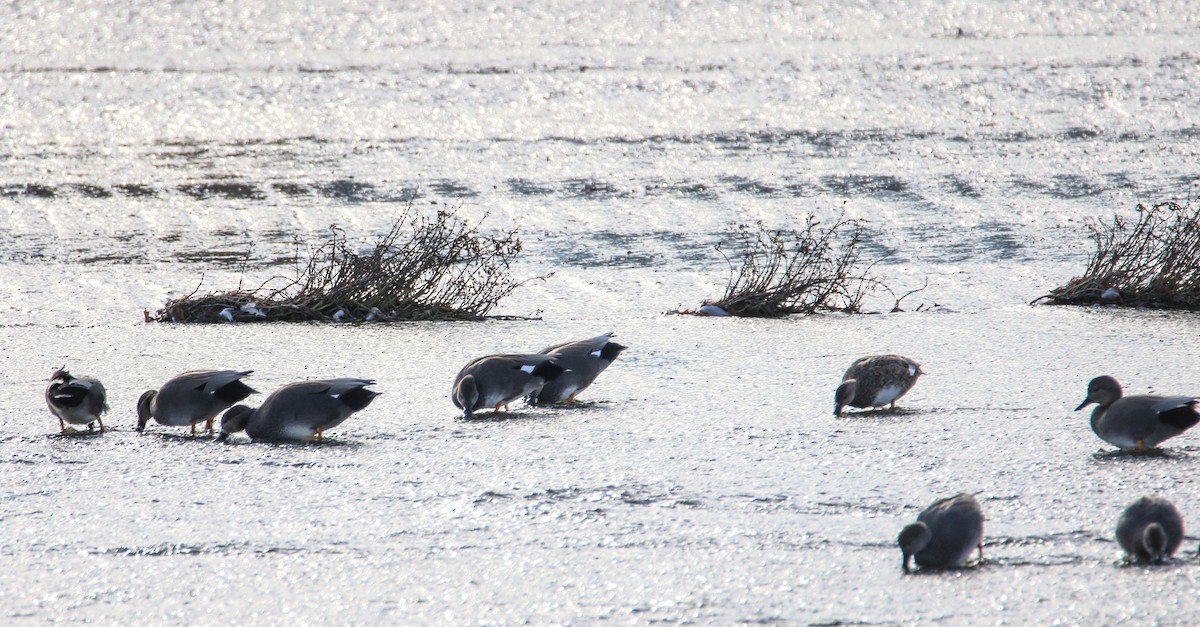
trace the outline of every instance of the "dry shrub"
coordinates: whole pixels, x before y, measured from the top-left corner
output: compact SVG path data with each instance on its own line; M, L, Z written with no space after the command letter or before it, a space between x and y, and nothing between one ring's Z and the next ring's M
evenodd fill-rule
M1171 202L1163 202L1148 208L1140 203L1132 220L1115 215L1110 224L1094 222L1087 224L1096 248L1083 275L1075 278L1033 302L1046 301L1053 304L1089 305L1098 303L1142 307L1200 310L1200 211Z
M739 226L737 239L744 251L736 258L725 257L730 266L730 278L723 296L719 299L705 302L706 306L716 305L730 315L754 317L776 317L799 313L811 314L823 311L860 312L862 301L872 288L883 285L870 274L870 263L864 267L859 250L862 236L862 221L839 216L831 226L823 228L816 216L809 214L801 231L770 230L762 224Z
M410 205L384 236L368 252L358 252L335 225L330 240L314 248L306 266L298 269L296 278L274 277L255 289L189 295L170 300L148 320L177 322L363 320L479 320L520 284L510 276L510 262L521 250L521 243L514 230L490 237L479 234L477 224L468 224L449 212L440 211L431 219L420 216Z

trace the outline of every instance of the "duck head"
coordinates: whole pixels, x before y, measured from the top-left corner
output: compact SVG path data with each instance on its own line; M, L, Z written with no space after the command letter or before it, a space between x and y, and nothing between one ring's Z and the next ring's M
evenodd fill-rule
M142 394L137 403L137 408L138 420L136 428L136 432L142 432L152 415L153 403L157 396L157 391L153 390L149 390Z
M226 411L222 416L220 424L220 432L215 440L218 442L225 442L231 434L245 430L254 411L252 408L244 405L235 405Z
M909 562L915 554L927 547L932 539L932 532L926 524L918 521L903 528L898 537L898 543L902 551L902 568L905 573L910 572Z
M1076 407L1075 411L1079 411L1091 403L1095 403L1103 407L1111 404L1121 397L1123 393L1121 386L1113 377L1107 375L1104 375L1093 378L1088 385L1087 396L1081 404Z
M479 393L477 384L473 375L468 374L461 379L454 388L453 399L457 406L464 410L464 418L471 418L476 404L479 399Z
M843 408L852 402L855 396L857 388L857 381L854 379L849 379L842 382L837 389L835 393L835 407L834 416L841 416Z

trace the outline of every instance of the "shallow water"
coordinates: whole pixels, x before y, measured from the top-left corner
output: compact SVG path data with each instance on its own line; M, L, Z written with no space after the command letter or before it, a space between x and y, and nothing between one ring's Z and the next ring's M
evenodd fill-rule
M1171 497L1189 521L1198 510L1195 435L1171 441L1169 458L1114 457L1075 412L1090 377L1107 371L1133 391L1194 392L1200 383L1200 320L1189 314L1027 306L1083 269L1090 245L1084 224L1138 204L1195 196L1200 74L1195 7L1188 3L1026 6L924 3L897 10L887 3L586 5L566 0L530 8L467 3L409 8L356 3L294 11L264 4L44 3L0 7L0 217L0 408L0 549L13 567L0 572L3 617L33 621L513 623L517 622L1014 623L1195 623L1196 537L1164 568L1121 567L1112 531L1123 505L1146 492ZM492 230L518 229L526 245L516 276L555 275L517 290L496 312L541 320L438 324L144 325L141 311L196 288L223 289L290 272L293 256L337 226L365 244L385 231L409 202L429 211L449 205ZM728 267L713 247L743 222L793 226L808 212L868 220L867 250L897 292L930 285L904 302L908 313L776 320L702 319L663 314L720 295ZM253 368L252 385L263 393L303 377L373 376L384 395L320 446L221 445L156 425L134 434L136 396L184 369ZM528 350L612 330L629 348L572 409L522 409L486 420L460 421L447 395L457 369L479 354ZM978 492L987 516L985 563L972 570L902 577L895 534L932 500L960 491ZM833 388L853 358L878 351L911 355L928 371L895 413L832 417ZM40 397L50 372L61 364L106 381L112 407L105 435L60 437Z

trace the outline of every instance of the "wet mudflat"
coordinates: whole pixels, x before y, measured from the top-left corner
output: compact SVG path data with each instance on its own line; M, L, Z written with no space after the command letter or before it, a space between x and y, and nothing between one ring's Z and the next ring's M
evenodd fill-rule
M1120 360L1132 382L1162 370L1153 352L1132 355L1120 344L1147 340L1195 365L1194 322L1186 316L1018 307L981 312L776 321L711 320L657 316L616 318L630 349L587 394L590 404L570 409L525 409L469 422L458 419L446 396L456 366L483 350L587 333L605 320L363 326L277 325L182 328L138 325L83 329L10 328L4 341L11 348L4 402L13 411L4 431L6 552L19 566L2 574L11 617L163 620L261 619L478 621L683 620L889 623L931 619L1044 621L1065 615L1169 622L1190 611L1197 562L1193 537L1173 565L1151 569L1120 567L1112 529L1123 505L1142 493L1171 494L1187 517L1197 492L1192 469L1200 449L1182 435L1166 459L1112 456L1073 409L1091 372ZM105 380L151 385L157 373L182 359L254 369L258 389L328 372L376 375L384 396L321 446L221 445L152 425L143 436L132 432L137 387L112 385L111 433L62 438L36 401L48 341L83 335L114 350L91 371ZM976 570L902 577L895 535L929 500L961 490L978 493L988 516L984 564ZM896 413L832 417L832 390L852 356L884 346L922 359L928 371ZM1131 588L1151 591L1168 602L1125 596ZM1079 344L1097 347L1079 358Z

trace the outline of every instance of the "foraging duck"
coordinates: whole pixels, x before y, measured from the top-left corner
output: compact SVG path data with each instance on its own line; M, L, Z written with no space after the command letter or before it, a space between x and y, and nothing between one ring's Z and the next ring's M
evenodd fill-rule
M909 563L911 557L920 568L951 568L964 564L976 548L979 552L979 559L982 560L982 546L984 517L980 505L973 495L964 493L935 502L919 515L916 522L905 527L899 535L898 542L902 550L904 572L910 572Z
M537 392L529 397L534 404L561 403L574 403L576 395L592 384L595 380L627 347L612 341L614 333L610 332L593 338L555 345L542 350L539 354L549 355L561 366L567 369L565 373L549 381Z
M276 389L256 410L244 405L233 406L224 413L217 441L226 441L230 434L245 430L253 441L323 441L323 432L341 424L352 414L367 407L380 393L365 388L376 383L373 379L337 378L293 383Z
M898 355L874 355L860 358L851 364L845 373L842 381L835 393L835 416L841 416L844 408L848 405L858 408L872 408L890 404L893 411L895 407L895 401L908 392L923 373L919 364L912 360Z
M1148 496L1140 498L1129 505L1122 514L1117 524L1116 535L1118 541L1130 561L1140 563L1159 564L1174 554L1182 543L1184 530L1182 518L1172 502L1160 497Z
M1143 452L1153 449L1166 440L1182 433L1200 422L1200 413L1197 408L1200 398L1185 396L1172 396L1142 395L1124 396L1120 385L1113 377L1105 375L1094 378L1089 382L1086 399L1074 410L1078 411L1092 403L1098 404L1092 413L1090 423L1093 431L1102 439L1124 450Z
M158 390L149 390L140 397L137 405L138 421L136 430L141 433L152 416L160 424L168 426L191 426L193 436L198 422L205 422L207 431L211 433L214 419L217 414L257 392L241 381L253 371L204 370L185 372L171 379Z
M507 405L517 399L538 393L547 382L555 380L567 370L558 364L554 356L541 354L534 355L506 354L481 357L469 363L456 376L452 390L452 399L456 407L463 409L465 418L471 418L476 410L491 407L498 412L502 406L507 410Z
M93 423L98 423L101 434L106 430L101 419L101 414L109 410L106 398L106 389L98 379L87 377L75 377L62 367L53 373L45 393L45 399L51 413L59 419L61 432L65 434L74 431L65 424L87 425L90 432L93 428Z

